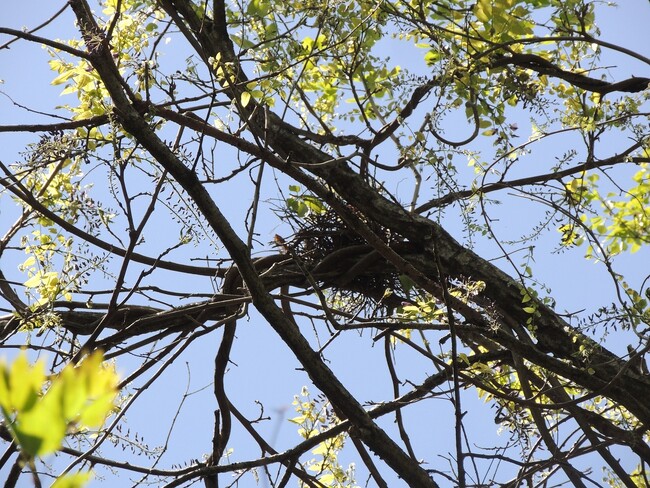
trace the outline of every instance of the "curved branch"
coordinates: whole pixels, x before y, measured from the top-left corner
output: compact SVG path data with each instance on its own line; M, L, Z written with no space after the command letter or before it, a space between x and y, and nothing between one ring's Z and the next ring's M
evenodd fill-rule
M127 257L127 250L106 242L101 239L78 228L47 208L18 180L0 160L0 167L5 173L10 181L0 178L0 184L6 189L37 212L49 219L66 231L101 249L113 254L123 257ZM163 260L133 252L128 254L131 260L139 263L179 272L204 276L222 276L223 271L213 268L187 265Z
M356 231L401 271L412 277L418 285L429 291L434 290L435 270L420 272L428 269L435 249L439 254L443 270L448 276L460 278L467 276L487 284L482 299L493 304L502 316L513 323L526 323L530 316L521 302L520 284L494 265L462 246L439 225L423 217L409 213L399 205L381 195L343 161L325 165L315 164L308 168L311 173L327 183L328 188L302 174L297 174L291 166L270 160L270 164L297 179L336 210L349 227ZM572 364L575 372L587 369L579 351L580 347L588 347L592 352L589 365L596 371L594 375L579 374L577 380L586 387L593 386L596 390L607 384L607 396L631 410L645 425L650 425L650 408L638 399L650 392L650 378L642 377L624 369L625 362L571 326L556 313L538 300L532 302L539 314L536 320L537 357L543 362L548 359L546 351ZM321 163L331 159L325 152L298 138L271 110L258 110L252 101L241 114L248 120L248 128L282 157L300 153L302 161ZM422 261L417 260L404 261L389 250L357 215L364 215L396 234L423 247ZM502 62L509 63L517 60L527 67L542 70L553 70L555 74L565 75L543 59L508 57ZM454 303L453 308L461 310L476 323L483 323L483 318L461 303ZM223 47L228 43L224 40L212 39L203 48ZM607 92L608 88L601 84L580 80L602 92ZM226 52L224 58L237 62L233 52ZM336 195L347 202L343 204Z
M0 27L0 34L6 34L14 36L14 37L45 45L83 59L89 59L90 56L88 52L76 49L69 46L69 45L46 38L38 36L19 30L4 27ZM0 46L1 49L4 46Z
M513 180L494 182L472 190L465 190L453 192L436 199L431 200L415 209L415 213L421 213L431 209L440 207L462 199L468 198L478 194L485 194L506 188L514 188L523 186L540 185L554 180L561 181L562 178L593 169L599 168L629 161L629 156L635 151L643 147L644 142L637 142L624 151L608 158L600 160L593 159L566 169L554 171L545 174L526 177ZM650 162L649 158L631 158L634 163Z
M90 61L102 79L115 104L115 112L125 130L132 134L145 149L165 168L193 199L209 224L217 234L235 262L249 291L254 305L284 341L309 373L317 387L326 394L332 403L355 425L361 439L412 486L433 487L438 486L421 466L404 453L388 435L372 421L364 409L323 362L318 353L313 350L305 338L276 304L263 285L251 259L249 250L233 229L193 171L185 166L151 128L147 122L131 103L124 91L123 82L116 68L109 49L100 42L93 51ZM84 39L93 39L100 31L85 0L69 0L77 17ZM229 40L219 38L214 31L210 37L214 42L213 46L228 47ZM191 7L185 2L171 2L180 9L186 10ZM233 58L233 52L228 52L225 59Z
M625 92L632 93L645 91L650 83L650 78L640 77L631 77L622 81L616 82L610 82L563 70L549 61L535 54L517 53L512 53L508 56L501 56L495 57L490 63L490 67L495 68L510 65L514 65L524 69L529 69L538 73L562 79L579 88L604 95L608 93L617 92Z
M66 122L47 124L27 124L5 125L0 125L0 132L41 132L58 131L86 127L90 128L99 126L108 123L109 119L108 115L99 115L87 119L83 119Z

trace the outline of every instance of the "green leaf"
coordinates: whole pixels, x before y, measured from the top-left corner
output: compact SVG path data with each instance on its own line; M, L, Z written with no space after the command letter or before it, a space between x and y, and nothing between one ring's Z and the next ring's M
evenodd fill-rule
M34 367L30 366L24 351L15 359L8 376L9 403L6 410L12 410L19 411L32 409L37 400L37 396L45 379L45 366L41 360Z
M31 457L42 456L54 452L59 448L66 433L67 424L62 415L62 409L54 402L41 402L37 407L23 414L19 414L17 423L14 428L18 443L22 451L26 453Z
M478 20L484 23L488 23L492 17L492 4L491 0L479 0L476 4L475 10L475 14Z
M415 282L408 276L403 274L399 274L398 278L403 289L407 294L408 295L416 286Z
M241 95L240 99L242 107L246 107L249 103L251 99L251 95L250 92L246 91L245 91L241 93Z
M100 350L85 358L79 366L67 365L59 375L46 380L42 361L31 367L25 353L21 353L10 368L4 363L0 363L0 405L5 418L22 451L30 458L47 454L56 451L59 447L68 430L73 430L77 428L99 427L112 410L117 392L118 379L114 369L102 366L103 356ZM44 392L49 383L49 389Z
M51 82L52 85L57 85L62 84L64 83L75 75L75 71L71 69L72 70L65 71L53 79Z
M51 488L80 488L87 484L92 477L92 472L88 471L89 472L81 472L70 474L68 474L58 478L52 485Z

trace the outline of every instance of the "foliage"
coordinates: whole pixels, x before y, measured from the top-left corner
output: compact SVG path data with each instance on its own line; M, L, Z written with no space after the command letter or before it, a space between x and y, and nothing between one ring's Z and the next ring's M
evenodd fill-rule
M69 363L57 376L48 378L45 373L45 363L40 359L33 367L29 364L26 352L22 351L9 367L4 361L0 362L0 405L4 424L16 442L26 463L33 463L33 459L58 451L66 435L78 432L89 432L101 426L114 408L114 401L117 394L117 377L113 369L100 366L104 356L97 350L76 367ZM90 473L78 473L59 478L55 486L79 486L89 479Z
M343 433L326 439L310 452L321 459L313 459L306 462L307 469L316 473L318 481L326 486L339 488L356 486L354 482L354 466L349 466L347 470L342 467L338 460L339 453L343 449L346 437ZM308 439L321 432L325 432L331 427L339 422L328 404L312 400L306 387L302 387L301 396L296 395L292 404L299 415L289 420L299 426L298 432L304 439Z

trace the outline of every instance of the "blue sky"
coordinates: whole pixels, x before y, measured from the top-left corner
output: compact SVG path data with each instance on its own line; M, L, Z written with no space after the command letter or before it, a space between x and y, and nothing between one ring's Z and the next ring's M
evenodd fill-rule
M152 446L164 444L168 426L185 394L189 392L173 433L170 447L161 464L167 466L175 462L187 461L209 451L214 404L211 388L212 361L219 335L214 334L192 346L180 359L178 367L165 373L162 380L144 394L141 400L127 415L129 428L146 432L146 440ZM252 313L249 319L242 320L232 358L235 363L227 376L227 388L233 388L238 404L250 418L258 414L256 401L263 402L273 420L262 424L261 431L270 436L284 418L293 416L290 405L292 399L308 381L298 363L257 314ZM61 87L48 85L53 76L47 65L50 56L40 46L23 42L12 44L10 51L0 51L0 92L0 125L52 121L48 118L23 110L15 104L49 112L57 104L74 103L74 98L59 98ZM537 244L537 276L551 287L561 310L576 311L610 299L613 285L601 268L581 258L583 251L578 249L558 254L550 254L558 243L552 232ZM345 342L337 342L329 353L332 358L345 358L345 361L334 361L332 367L346 386L366 402L390 398L382 345L368 349L368 336L360 337L351 332ZM619 11L613 11L599 21L605 39L648 55L650 6L646 0L624 0ZM421 446L431 445L434 452L440 451L439 444L446 443L452 452L451 423L437 420L452 418L452 405L448 402L433 400L414 407L420 420L415 441ZM44 20L63 3L28 0L10 3L3 11L0 26L16 28L31 27ZM497 427L492 421L492 412L470 391L465 394L466 405L470 410L467 420L475 442L493 443ZM520 233L519 223L527 217L526 201L518 205L505 205L495 226L507 237ZM26 143L35 141L31 134L0 133L0 160L7 164L18 159ZM241 175L239 188L214 197L230 216L241 215L244 209L237 205L239 191L249 191L247 175ZM620 65L620 57L612 57L612 67L607 71L619 80L632 75L648 76L648 67L639 62L627 60ZM642 279L645 272L638 264L647 262L648 251L619 258L620 270ZM70 14L66 15L39 33L45 37L62 37L73 32ZM16 207L5 194L0 199L0 226L4 231L16 216ZM277 447L281 449L289 446L298 439L294 425L283 421L280 428ZM422 371L421 380L430 366L399 351L399 369ZM10 278L22 281L16 267L19 261L20 252L2 256L2 268ZM261 226L261 242L271 241L274 231L287 229L268 219ZM190 287L190 282L169 273L162 285L171 289L180 282L182 287ZM483 257L498 256L499 252L493 243L481 243L477 250ZM255 455L254 448L233 443L236 448L233 458L240 459ZM622 352L627 343L619 341L606 343L611 349ZM517 120L523 136L528 137L528 120ZM393 55L406 65L409 61L399 51ZM182 62L183 56L170 53L171 61ZM450 221L449 226L462 239L462 233ZM202 280L199 286L209 291L208 281ZM421 457L432 458L424 446ZM271 189L273 175L269 172L267 177ZM385 419L381 423L390 427L392 420ZM125 373L133 364L121 365ZM503 436L496 442L505 442L508 436Z

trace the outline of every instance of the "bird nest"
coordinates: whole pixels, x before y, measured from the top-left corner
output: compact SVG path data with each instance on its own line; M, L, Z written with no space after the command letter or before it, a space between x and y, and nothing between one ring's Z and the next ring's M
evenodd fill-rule
M307 270L313 273L315 279L341 296L355 300L371 298L374 302L391 307L395 306L398 295L389 301L392 305L386 301L387 290L401 292L401 286L397 272L358 234L347 225L335 211L327 209L319 213L313 212L301 218L292 215L294 234L285 244L293 255L301 261ZM389 230L366 218L357 211L351 208L354 213L365 222L368 227L388 245L392 245L400 241Z

